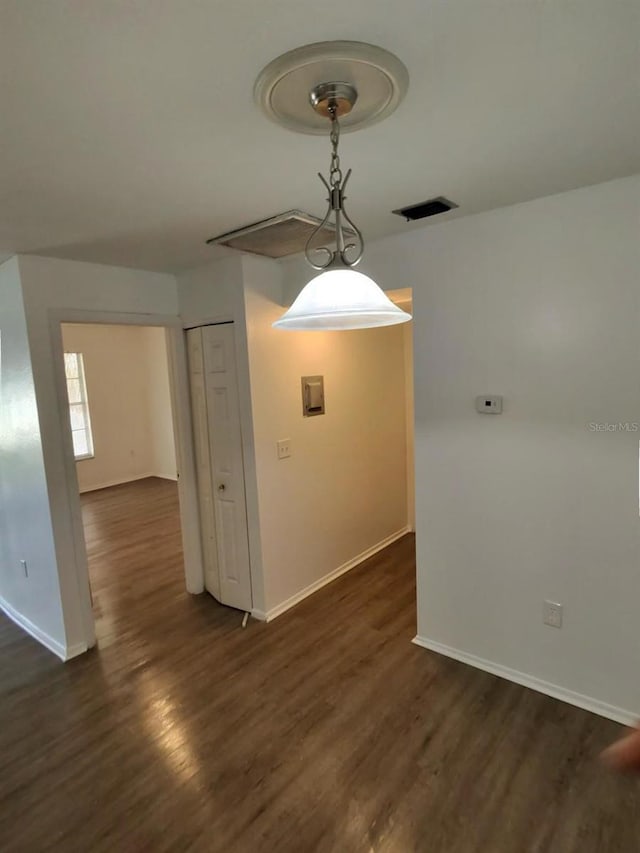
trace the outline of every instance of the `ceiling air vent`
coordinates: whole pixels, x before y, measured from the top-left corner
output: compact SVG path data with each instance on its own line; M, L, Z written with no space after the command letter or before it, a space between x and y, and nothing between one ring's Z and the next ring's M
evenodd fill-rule
M206 241L208 245L219 244L241 251L274 258L280 258L303 252L310 236L321 222L318 218L298 210L292 210L210 239ZM335 230L331 224L327 224L317 233L314 243L319 246L332 241L335 237ZM353 231L343 228L344 233L353 236Z
M392 211L392 213L402 216L408 221L414 221L446 212L459 206L444 197L439 197L429 200Z

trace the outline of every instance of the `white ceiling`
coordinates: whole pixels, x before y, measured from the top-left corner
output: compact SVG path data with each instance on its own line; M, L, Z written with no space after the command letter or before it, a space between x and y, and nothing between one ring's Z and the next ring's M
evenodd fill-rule
M372 128L342 137L343 162L354 169L350 190L350 211L368 239L426 225L407 225L390 210L442 194L460 204L459 215L497 207L640 171L639 29L640 3L634 0L324 0L54 0L2 0L0 10L0 253L30 252L159 270L175 270L205 262L224 250L205 247L206 238L294 207L320 214L325 193L315 175L328 164L328 144L324 139L298 135L269 123L251 101L255 76L274 56L305 43L336 38L369 41L393 51L407 64L412 82L405 101L391 118Z

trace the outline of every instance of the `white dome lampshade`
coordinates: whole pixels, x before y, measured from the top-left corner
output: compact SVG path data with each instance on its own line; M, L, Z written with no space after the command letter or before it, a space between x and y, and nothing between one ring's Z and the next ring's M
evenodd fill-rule
M289 330L351 330L399 324L411 320L412 316L394 304L371 278L350 268L334 268L323 272L308 282L287 312L272 324L274 328Z

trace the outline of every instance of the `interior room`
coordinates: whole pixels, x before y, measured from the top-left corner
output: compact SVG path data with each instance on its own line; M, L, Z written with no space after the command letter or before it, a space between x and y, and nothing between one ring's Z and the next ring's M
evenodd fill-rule
M170 590L174 596L185 592L184 566L181 545L177 484L177 469L166 333L162 327L125 325L62 323L62 330L69 411L78 487L81 498L82 520L98 646L111 642L113 633L136 621L141 607Z
M319 15L298 0L109 4L94 0L0 4L3 140L0 156L0 627L0 848L8 853L43 850L329 853L632 853L640 849L640 679L637 675L640 527L638 509L640 189L640 8L636 1L439 0L326 0Z

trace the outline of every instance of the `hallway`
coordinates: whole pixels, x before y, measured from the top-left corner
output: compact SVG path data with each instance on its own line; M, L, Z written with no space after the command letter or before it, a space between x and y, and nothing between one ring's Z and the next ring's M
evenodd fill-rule
M64 665L2 616L0 620L0 753L4 769L0 782L0 849L5 853L43 851L201 851L205 853L370 853L472 853L571 853L629 853L640 848L639 783L607 774L596 761L597 753L621 731L618 725L411 645L415 629L415 568L413 536L407 536L268 625L253 621L242 631L240 613L219 606L207 595L192 597L184 591L175 483L147 480L85 495L83 500L100 648Z

